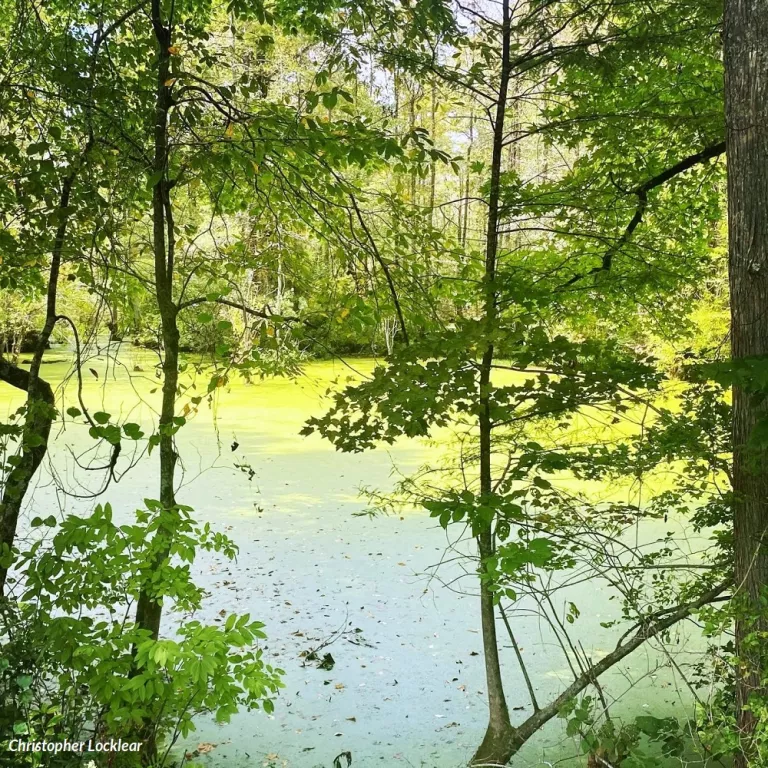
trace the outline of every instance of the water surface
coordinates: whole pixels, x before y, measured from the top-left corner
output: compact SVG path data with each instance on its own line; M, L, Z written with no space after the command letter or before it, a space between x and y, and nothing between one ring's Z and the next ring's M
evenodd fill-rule
M322 413L327 387L352 373L341 363L311 363L297 380L275 379L249 384L237 380L218 391L214 404L205 403L179 434L184 473L177 500L194 507L196 516L225 530L240 546L237 563L205 555L196 562L197 580L211 593L200 617L207 622L224 621L228 612L247 613L266 624L265 654L287 674L274 714L241 712L226 726L201 717L197 730L182 746L190 750L204 741L217 745L203 760L221 768L269 765L297 768L330 768L336 755L349 750L355 767L394 766L453 768L464 764L483 735L486 713L478 608L472 580L454 581L461 573L456 562L443 565L438 573L449 588L425 575L445 554L447 534L423 512L408 510L398 516L360 517L366 506L358 491L362 485L390 489L398 472L408 473L435 455L436 448L414 441L358 455L342 454L316 436L298 435L307 417ZM101 357L90 362L82 385L88 405L148 425L160 395L151 354L124 354L118 366ZM617 711L684 714L690 706L655 651L640 650L605 681L609 695L620 696ZM58 494L50 476L75 477L80 495L99 489L102 478L77 470L92 443L83 428L70 425L56 432L51 457L38 479L29 514L86 513L97 501ZM545 702L569 681L570 672L549 631L531 614L514 617L516 633L541 702ZM588 654L597 659L615 646L616 636L599 626L619 610L600 584L582 584L562 596L563 605L573 599L583 612L575 631ZM155 454L129 470L130 452L126 451L119 465L125 476L105 493L117 516L128 516L147 497L157 496L157 463ZM514 766L576 765L577 744L563 736L562 721L554 721L522 749ZM509 704L521 721L532 711L509 648L504 648ZM336 664L329 672L304 663L301 653L342 632L323 652L331 652ZM19 397L6 388L0 389L0 418L20 403ZM45 365L44 376L59 383L69 368L63 363ZM75 404L75 381L66 386L66 405ZM205 392L207 379L201 376L191 395ZM373 361L354 361L359 370L369 371ZM176 619L166 617L163 631L170 632Z

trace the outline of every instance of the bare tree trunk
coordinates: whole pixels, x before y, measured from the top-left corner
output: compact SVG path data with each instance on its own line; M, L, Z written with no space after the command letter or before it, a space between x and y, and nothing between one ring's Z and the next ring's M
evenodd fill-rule
M474 111L473 109L470 114L469 137L469 142L466 159L466 189L464 195L463 207L464 211L463 216L463 228L461 234L461 241L462 245L466 246L468 224L470 207L469 202L471 187L471 160L474 143L474 124L475 120Z
M387 356L392 356L394 349L394 340L398 330L398 323L396 318L388 317L384 317L382 325Z
M416 126L416 108L417 92L416 85L412 83L412 87L410 88L409 111L409 131L412 132ZM410 201L412 204L416 204L417 194L417 175L415 171L411 171L410 186Z
M396 65L394 66L393 73L394 108L394 117L396 120L399 116L400 106L400 82L399 71Z
M153 189L153 246L156 298L161 318L163 349L164 354L162 400L159 422L160 490L160 501L165 511L175 508L174 480L176 459L172 432L178 376L178 357L179 333L176 320L177 309L173 301L173 226L169 185L165 177L167 166L168 142L168 114L170 106L170 88L165 84L169 78L171 30L163 26L159 0L152 0L152 22L158 46L159 57L156 92L154 142L154 173L158 178ZM153 638L158 637L161 611L161 607L146 591L141 594L137 608L137 625L150 630Z
M46 455L49 435L55 413L54 396L51 386L38 376L33 379L32 374L0 358L0 380L27 392L26 413L22 434L19 461L8 474L5 481L0 509L0 551L4 557L9 556L14 543L21 508L35 473ZM8 569L4 564L0 569L0 595L4 594Z
M430 210L430 223L434 226L434 211L436 196L436 161L432 160L430 174L430 200L429 204ZM431 87L431 111L430 128L432 141L436 142L436 121L437 99L437 89L434 82Z
M485 268L483 281L485 325L489 339L496 328L498 317L496 275L499 233L500 183L506 106L510 76L510 45L511 25L509 0L503 0L502 41L502 61L493 129L493 143L486 237ZM490 585L486 579L481 579L480 590L481 615L489 716L486 733L472 760L472 764L491 763L506 764L514 752L514 730L511 724L502 679L496 630L496 612ZM490 497L492 493L492 431L490 381L494 355L493 343L487 343L480 366L479 390L480 489L481 497ZM487 568L487 560L493 555L495 546L491 521L480 530L477 538L480 561L479 569L482 576Z
M725 91L728 170L729 259L732 355L735 360L768 354L768 158L768 0L726 0L724 26ZM747 766L751 737L756 724L755 714L744 708L751 696L768 694L763 681L767 667L765 642L756 639L754 633L768 631L768 617L760 596L765 596L768 578L768 455L764 448L748 451L746 445L756 423L768 416L768 409L740 386L733 386L734 501L733 512L736 598L744 609L736 624L736 650L741 662L737 677L737 721L746 753L737 757L737 766Z

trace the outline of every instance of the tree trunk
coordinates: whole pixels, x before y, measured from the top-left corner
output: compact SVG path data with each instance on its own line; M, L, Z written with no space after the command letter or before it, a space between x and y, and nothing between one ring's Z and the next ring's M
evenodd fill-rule
M155 99L153 172L157 180L153 188L153 250L156 300L160 314L163 346L163 380L161 409L158 422L159 438L160 481L159 498L167 522L156 531L160 546L155 556L155 563L158 568L168 556L176 512L175 487L175 469L177 456L174 445L173 422L178 382L179 333L177 323L178 308L173 299L174 252L173 214L167 175L168 153L168 122L171 99L169 82L172 33L170 27L164 27L159 0L152 0L152 23L158 48L158 62ZM154 594L151 586L147 585L142 590L137 604L136 615L137 626L148 631L153 640L158 638L162 611L161 596ZM149 765L155 760L157 747L152 723L145 726L141 757L143 765Z
M430 224L434 226L434 210L436 198L436 167L437 163L434 159L431 164L430 175L430 196L429 200L430 216ZM437 92L436 85L433 83L431 87L431 109L430 128L432 141L436 143L436 122L437 100Z
M45 457L51 427L55 414L54 396L51 386L38 376L34 379L30 373L0 358L0 380L27 392L25 423L22 428L21 449L18 463L7 475L0 504L0 551L4 557L10 557L10 552L14 544L20 511L35 473ZM0 568L0 596L4 595L8 569L4 563Z
M29 372L0 359L0 380L27 392L25 421L23 426L18 464L11 470L6 478L0 508L0 552L8 557L14 544L20 511L34 476L45 456L51 427L55 414L54 396L50 385L39 376L43 355L48 346L58 318L56 309L59 276L70 216L70 200L72 188L80 165L90 151L93 143L90 139L84 149L80 162L63 181L58 208L60 216L53 243L46 295L46 315L44 325L37 339ZM4 594L8 568L3 565L0 569L0 595Z
M496 630L496 611L490 586L485 578L481 580L480 604L489 717L486 733L471 762L475 764L497 763L504 766L515 751L514 741L515 731L511 724L502 679ZM485 268L483 281L485 326L489 339L496 328L498 318L496 276L499 236L500 183L503 145L505 113L510 75L510 43L511 27L509 0L503 0L502 53L501 69L493 129L493 143L486 237ZM490 379L494 355L493 343L487 343L481 362L479 382L480 497L489 497L492 493L492 432ZM485 574L487 560L494 552L493 522L489 521L481 529L477 538L481 576Z
M727 134L729 250L732 355L735 360L768 354L768 0L726 0L724 26L725 96ZM755 714L744 708L752 695L765 696L768 692L761 681L766 667L765 641L755 641L754 633L768 631L768 617L760 599L768 583L768 455L765 449L747 450L747 441L757 421L768 417L768 410L740 386L733 386L733 483L734 499L733 510L736 602L743 608L736 624L736 650L740 660L736 688L737 722L745 752L737 757L737 766L748 766L751 736L756 724Z
M469 143L466 158L466 188L464 193L463 208L463 222L460 228L460 239L462 246L466 246L469 215L470 209L471 177L471 164L472 152L474 144L474 124L475 118L473 109L470 113L469 136Z
M409 111L409 130L412 134L416 126L416 111L417 87L413 82L410 90ZM417 194L417 173L412 170L410 176L410 201L412 204L416 204Z

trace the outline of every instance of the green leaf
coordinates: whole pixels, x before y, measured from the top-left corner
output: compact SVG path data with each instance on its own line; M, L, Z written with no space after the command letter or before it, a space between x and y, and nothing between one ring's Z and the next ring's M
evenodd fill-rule
M338 99L338 95L336 90L324 93L321 95L323 106L327 109L332 109L336 106Z
M138 440L142 438L144 434L139 425L135 423L127 423L123 425L123 432L129 439Z
M163 177L165 171L161 170L155 172L148 176L146 183L146 189L150 190L155 187L158 183Z

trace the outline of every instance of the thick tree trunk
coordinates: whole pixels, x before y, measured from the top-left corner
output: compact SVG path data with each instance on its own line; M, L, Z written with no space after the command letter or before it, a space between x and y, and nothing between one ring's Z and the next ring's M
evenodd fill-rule
M735 360L768 354L768 0L725 0L724 47L728 174L729 253L732 355ZM756 722L754 714L744 708L752 695L766 695L768 691L761 681L766 670L766 647L764 641L753 641L754 633L768 631L768 617L761 599L768 583L768 451L747 449L747 443L757 420L768 418L768 409L738 385L733 390L734 503L733 510L736 600L745 610L736 623L736 647L741 664L737 677L737 717L745 752L736 762L741 766L747 766L751 738Z
M489 337L495 330L498 321L496 275L499 240L500 185L505 115L510 75L510 45L511 25L509 0L503 0L502 56L498 95L493 126L493 143L486 238L485 266L483 283L485 323ZM489 583L482 578L480 601L489 719L485 735L472 760L472 764L497 763L504 766L514 752L514 730L511 724L502 679L496 630L496 611ZM494 355L493 343L487 343L481 362L479 380L480 494L488 498L492 493L492 432L490 379ZM478 537L478 549L480 557L480 574L484 574L487 560L494 552L493 522L487 522L480 531Z

